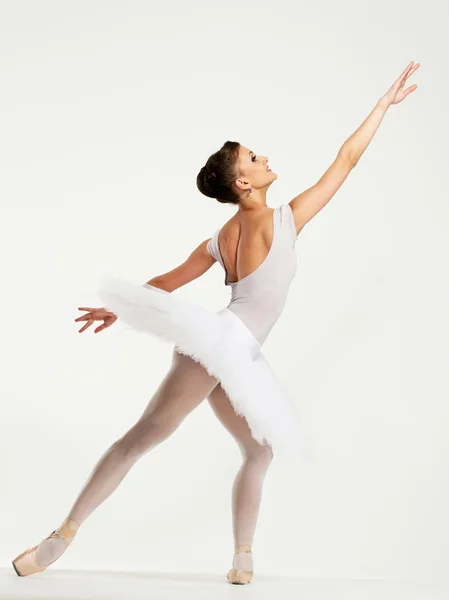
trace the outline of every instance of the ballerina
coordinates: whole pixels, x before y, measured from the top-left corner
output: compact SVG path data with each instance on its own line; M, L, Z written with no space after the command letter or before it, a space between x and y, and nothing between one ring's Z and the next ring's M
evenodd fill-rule
M361 125L342 145L334 161L315 185L275 209L267 208L266 192L278 176L269 168L267 158L236 142L228 141L210 157L197 176L197 188L208 197L238 206L237 212L213 235L199 244L186 261L171 271L153 278L140 286L111 277L105 278L99 293L106 306L99 308L79 307L87 313L74 320L86 322L78 332L83 333L96 321L104 321L94 331L98 333L110 327L119 318L133 329L174 343L171 366L137 422L108 448L98 462L62 524L39 544L23 552L13 560L14 569L20 577L42 572L63 554L88 516L112 494L138 459L173 434L190 412L207 398L215 414L237 442L243 459L232 488L232 504L234 551L232 567L227 573L229 583L244 584L251 582L254 576L252 546L261 500L264 480L275 451L296 455L303 447L303 437L295 407L262 354L261 347L283 310L296 269L295 243L301 230L329 201L345 181L372 139L389 107L399 103L417 88L416 84L404 89L404 83L420 66L411 62ZM207 272L217 262L223 267L226 285L231 287L231 300L225 308L215 312L177 297L172 292Z

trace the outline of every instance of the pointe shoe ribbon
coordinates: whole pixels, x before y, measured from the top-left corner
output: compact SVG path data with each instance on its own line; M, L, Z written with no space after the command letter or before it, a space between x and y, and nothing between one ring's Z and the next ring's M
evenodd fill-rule
M17 575L22 576L26 576L44 571L45 569L56 561L58 557L46 565L40 565L37 561L37 553L39 548L45 540L53 538L64 539L65 549L69 546L76 534L79 525L70 519L66 519L60 527L56 529L46 538L37 545L26 550L15 558L12 563Z

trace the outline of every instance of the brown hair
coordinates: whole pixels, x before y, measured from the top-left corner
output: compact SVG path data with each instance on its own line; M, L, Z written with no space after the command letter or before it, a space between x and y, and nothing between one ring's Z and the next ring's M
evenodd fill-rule
M196 180L197 187L201 193L222 203L229 203L238 204L240 200L239 196L232 187L232 185L239 175L238 163L238 159L240 143L233 141L226 141L224 145L216 152L210 156L198 174Z

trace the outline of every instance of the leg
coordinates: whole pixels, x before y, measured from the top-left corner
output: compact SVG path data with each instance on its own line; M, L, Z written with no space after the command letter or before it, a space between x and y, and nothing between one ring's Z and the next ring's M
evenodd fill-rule
M67 517L80 524L114 491L136 461L150 450L166 439L175 431L190 412L200 404L217 384L216 378L210 376L202 366L191 358L173 350L172 363L170 370L164 378L138 421L119 439L108 449L98 463Z
M217 417L235 439L242 453L243 461L234 481L232 492L232 510L235 553L233 565L234 569L246 571L252 571L252 556L250 552L258 517L261 500L264 479L273 457L273 453L271 447L267 445L262 446L253 438L246 420L236 414L228 398L220 384L218 384L209 395L208 400Z
M171 435L189 413L203 401L217 384L217 379L209 375L201 365L192 359L173 350L171 368L159 386L139 420L120 438L112 444L98 462L75 502L65 522L76 529L96 508L110 496L139 458ZM50 564L63 553L68 544L61 537L47 539L39 546L36 557L38 564L42 566Z

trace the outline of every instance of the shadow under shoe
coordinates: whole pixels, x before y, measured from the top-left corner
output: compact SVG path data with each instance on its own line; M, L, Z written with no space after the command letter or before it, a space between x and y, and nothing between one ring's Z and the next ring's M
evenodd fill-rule
M16 557L12 562L12 564L18 576L26 576L41 572L56 561L64 552L70 544L75 536L79 525L70 519L66 519L60 527L56 529L46 538L40 542L40 544L28 549ZM63 539L65 548L59 556L49 563L45 565L40 565L37 561L37 552L44 541L52 538L57 539Z

